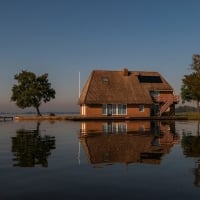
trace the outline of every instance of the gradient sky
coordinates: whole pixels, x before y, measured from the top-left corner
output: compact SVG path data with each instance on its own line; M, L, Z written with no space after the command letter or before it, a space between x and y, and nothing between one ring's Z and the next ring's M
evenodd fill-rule
M180 95L181 80L185 74L191 73L190 66L192 62L192 54L200 54L200 11L200 0L0 0L0 108L0 112L17 112L28 111L28 109L22 110L16 107L14 102L10 102L11 93L11 89L14 83L14 75L24 70L32 71L38 75L45 73L49 73L49 80L56 91L56 99L46 104L41 106L41 111L77 111L79 108L77 104L78 98L78 91L79 71L81 79L81 86L82 88L92 70L96 69L119 70L125 67L131 70L159 71L175 89L176 94Z

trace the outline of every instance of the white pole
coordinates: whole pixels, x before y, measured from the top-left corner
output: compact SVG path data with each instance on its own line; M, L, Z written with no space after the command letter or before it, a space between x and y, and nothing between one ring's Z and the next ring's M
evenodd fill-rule
M79 72L79 98L80 96L80 70Z
M81 164L81 160L80 155L81 157L80 144L80 139L79 137L78 148L78 164L80 165ZM79 99L80 97L80 70L79 72Z
M81 154L80 143L80 139L79 137L78 150L78 163L80 166L81 162Z

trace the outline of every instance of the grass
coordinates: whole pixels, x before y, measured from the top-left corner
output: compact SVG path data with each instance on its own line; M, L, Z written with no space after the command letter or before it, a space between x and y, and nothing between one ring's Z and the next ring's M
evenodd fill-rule
M180 115L185 116L190 120L200 120L200 113L198 112L185 112L187 113L183 113Z
M69 120L73 118L72 116L51 116L47 115L49 116L45 115L39 116L35 115L37 116L17 116L16 115L15 120Z

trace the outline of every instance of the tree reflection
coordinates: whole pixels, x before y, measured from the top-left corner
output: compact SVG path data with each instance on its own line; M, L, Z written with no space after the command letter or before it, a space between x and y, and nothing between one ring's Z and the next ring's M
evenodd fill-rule
M200 187L200 158L197 162L196 160L196 167L194 169L194 173L195 177L194 184L195 186Z
M193 172L195 176L194 185L198 187L200 187L200 144L199 127L199 121L198 123L197 132L197 136L192 135L192 133L188 134L184 132L183 133L181 144L182 144L184 156L185 154L187 157L191 157L198 158L195 164L196 164L194 169Z
M35 130L20 129L16 131L16 137L12 137L12 151L15 158L13 159L15 163L14 162L13 166L28 167L35 167L36 165L40 165L43 167L48 167L48 161L47 159L50 154L51 156L51 150L56 148L55 147L55 137L46 135L42 136L40 133L39 126L40 128L40 123L37 123L37 126Z
M182 143L183 150L184 155L188 156L189 157L200 157L200 138L199 136L195 136L189 135L190 136L184 135L183 135L181 144Z

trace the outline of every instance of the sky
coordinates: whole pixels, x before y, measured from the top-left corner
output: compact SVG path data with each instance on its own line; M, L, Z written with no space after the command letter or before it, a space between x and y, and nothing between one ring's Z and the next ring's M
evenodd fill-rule
M191 73L190 66L192 62L192 55L200 53L200 11L200 0L0 0L0 112L24 112L33 111L30 109L19 109L14 102L10 101L12 87L16 83L14 79L14 75L19 73L23 70L34 72L37 76L48 72L48 79L52 87L56 92L56 98L45 104L41 104L41 112L71 112L79 110L78 102L79 90L79 72L80 74L80 90L82 89L86 81L92 70L120 70L125 67L132 71L157 71L161 73L174 89L176 94L180 96L180 91L183 76Z

